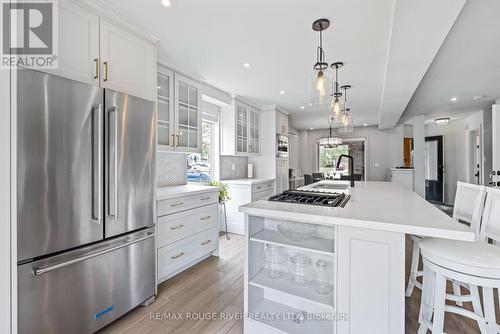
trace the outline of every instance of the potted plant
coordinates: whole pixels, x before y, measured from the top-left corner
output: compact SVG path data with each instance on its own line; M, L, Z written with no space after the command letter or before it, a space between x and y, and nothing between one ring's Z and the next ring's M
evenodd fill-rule
M225 231L226 239L229 240L229 237L227 229L227 221L225 204L226 202L227 201L231 199L229 195L228 189L228 185L217 181L212 181L207 184L210 186L218 187L219 189L219 195L218 193L219 201L219 214L220 220L219 224L220 226L220 230L224 230L224 226L225 227ZM221 220L224 219L224 221Z

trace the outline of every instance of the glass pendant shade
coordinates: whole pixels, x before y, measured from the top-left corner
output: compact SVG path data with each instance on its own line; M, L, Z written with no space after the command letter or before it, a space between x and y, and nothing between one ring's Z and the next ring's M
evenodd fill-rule
M327 68L321 68L317 69L313 69L310 82L310 103L311 109L320 109L327 110L330 99L330 95L329 92L332 90L331 71Z
M342 138L338 137L333 137L332 134L332 126L330 126L329 131L329 136L326 138L320 138L318 141L319 145L329 148L335 147L337 145L341 145L342 143Z
M338 129L339 133L349 133L353 132L353 118L351 113L347 110L343 113L342 114L342 126Z

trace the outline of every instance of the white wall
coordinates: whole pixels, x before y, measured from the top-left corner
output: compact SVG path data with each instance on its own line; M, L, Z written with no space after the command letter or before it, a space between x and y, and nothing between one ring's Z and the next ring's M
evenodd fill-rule
M393 129L389 130L380 130L376 127L372 126L368 127L356 127L353 133L347 134L334 134L334 136L339 136L345 138L357 138L361 137L365 138L367 143L366 152L367 157L366 170L366 176L368 181L390 181L390 167L401 166L403 163L403 136L404 130L402 124ZM329 129L324 130L305 130L299 131L299 144L300 150L299 165L303 173L309 173L316 172L317 168L317 151L316 142L319 138L328 137Z
M464 119L465 123L464 132L463 136L465 141L464 147L465 161L465 181L471 183L475 183L475 180L470 177L471 172L470 171L471 167L470 156L471 148L469 144L470 132L477 130L479 130L482 136L481 140L482 144L482 152L483 162L481 171L483 184L487 185L489 181L489 174L492 169L492 145L491 110L483 110L471 114L471 115Z
M422 197L425 198L425 134L425 130L424 115L418 115L413 118L413 139L414 155L413 159L414 173L414 191Z
M451 205L454 203L457 181L465 181L465 152L464 148L465 144L465 139L464 135L465 123L464 119L460 119L456 120L451 120L449 124L445 126L432 123L425 125L425 137L443 135L444 173L444 202Z

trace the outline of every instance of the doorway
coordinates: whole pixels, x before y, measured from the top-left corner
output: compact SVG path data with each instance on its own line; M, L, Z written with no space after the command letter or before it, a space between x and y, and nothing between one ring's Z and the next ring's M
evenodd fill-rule
M425 197L427 201L438 203L444 203L444 180L443 176L444 172L443 159L443 136L431 136L425 138L424 154L425 160L425 188L426 186Z
M469 178L470 182L478 185L482 184L481 179L482 178L481 171L482 170L481 163L481 134L479 129L469 132L470 150L470 165L469 169L470 173Z

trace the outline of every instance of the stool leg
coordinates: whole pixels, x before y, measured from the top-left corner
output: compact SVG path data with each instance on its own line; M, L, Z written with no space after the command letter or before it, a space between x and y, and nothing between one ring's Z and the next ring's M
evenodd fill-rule
M420 250L419 246L417 242L413 241L413 245L412 258L410 275L406 291L406 297L410 297L411 296L415 286L414 281L417 277L418 265L419 264Z
M478 286L470 284L469 288L472 299L473 309L476 314L481 317L484 317L480 299ZM478 325L480 329L481 334L488 334L486 326L482 323L478 323Z
M444 327L444 313L445 315L444 309L446 297L446 279L441 273L436 273L435 284L435 294L434 311L434 315L432 331L433 334L443 333Z
M458 297L461 297L461 290L460 286L457 282L453 281L452 283L453 287L454 295ZM456 305L460 306L464 306L463 305L462 301L455 301Z
M423 280L421 302L419 313L419 325L418 334L423 334L427 333L428 328L427 323L430 323L432 318L434 305L434 281L435 273L433 272L424 264L423 275Z
M497 333L495 328L493 327L496 323L495 309L494 302L493 292L493 288L489 287L483 287L483 295L484 309L485 317L488 323L492 327L488 326L488 333L491 334L495 334Z

